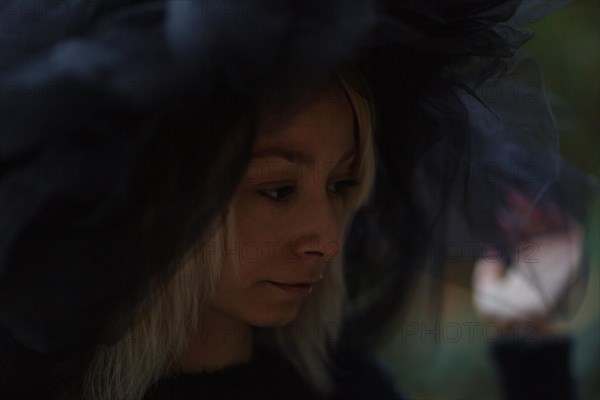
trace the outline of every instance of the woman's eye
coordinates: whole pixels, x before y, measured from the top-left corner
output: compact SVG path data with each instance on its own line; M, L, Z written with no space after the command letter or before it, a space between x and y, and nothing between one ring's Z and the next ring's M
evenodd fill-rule
M360 182L359 181L355 179L350 179L352 180L346 180L328 183L328 190L336 194L340 194L344 193L347 189L353 187L358 186Z
M267 189L263 189L259 191L260 194L269 198L276 201L281 201L285 199L289 194L293 192L294 188L293 186L286 186L282 187L272 188Z
M295 186L283 186L279 187L263 189L259 190L259 193L263 196L275 201L284 201L296 190ZM345 180L327 183L327 189L330 193L341 195L345 193L348 188L354 187L359 185L359 181L354 179L350 180Z

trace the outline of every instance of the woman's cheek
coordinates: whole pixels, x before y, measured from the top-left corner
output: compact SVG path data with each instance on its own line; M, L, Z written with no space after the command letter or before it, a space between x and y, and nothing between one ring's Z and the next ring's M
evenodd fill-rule
M237 219L237 227L245 227L245 224L249 224L254 227L258 227L262 223L263 225L270 220L276 217L273 206L269 204L268 200L253 190L245 189L235 199L233 206Z

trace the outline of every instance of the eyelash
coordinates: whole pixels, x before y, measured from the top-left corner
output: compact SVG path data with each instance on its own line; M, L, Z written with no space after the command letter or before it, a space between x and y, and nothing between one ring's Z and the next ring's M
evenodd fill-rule
M293 192L296 187L290 185L260 190L259 189L259 193L273 201L277 202L281 202L285 201L289 194ZM346 194L347 190L360 184L358 180L352 179L354 180L345 180L331 183L342 187L333 192L336 195L342 196ZM278 191L286 189L286 193L283 198L275 198L267 193L271 192Z

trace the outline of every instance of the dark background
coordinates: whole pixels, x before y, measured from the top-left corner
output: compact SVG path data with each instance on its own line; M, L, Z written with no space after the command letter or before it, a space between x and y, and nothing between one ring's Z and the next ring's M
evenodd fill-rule
M432 294L426 284L417 293L407 315L397 321L396 336L381 349L380 354L391 365L400 387L415 399L502 399L489 354L489 346L495 339L495 331L478 318L472 306L469 267L452 265L447 268L448 275L443 286L442 315L437 317L426 311ZM525 26L534 30L535 36L523 49L535 57L540 65L561 137L560 144L563 157L586 173L600 177L600 15L600 0L579 0L539 21ZM600 201L595 201L586 227L588 247L590 251L590 273L582 303L567 320L555 327L574 338L574 354L572 368L578 383L582 400L600 399ZM434 329L437 322L440 328L437 337Z

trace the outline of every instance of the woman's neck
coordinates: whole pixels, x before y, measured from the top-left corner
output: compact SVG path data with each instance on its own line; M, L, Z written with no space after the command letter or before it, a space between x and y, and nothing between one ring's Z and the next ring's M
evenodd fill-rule
M202 317L202 321L197 336L193 338L189 346L184 352L180 361L180 371L187 374L202 373L218 370L223 368L248 362L252 358L253 329L248 324L241 322L214 309L210 308Z

